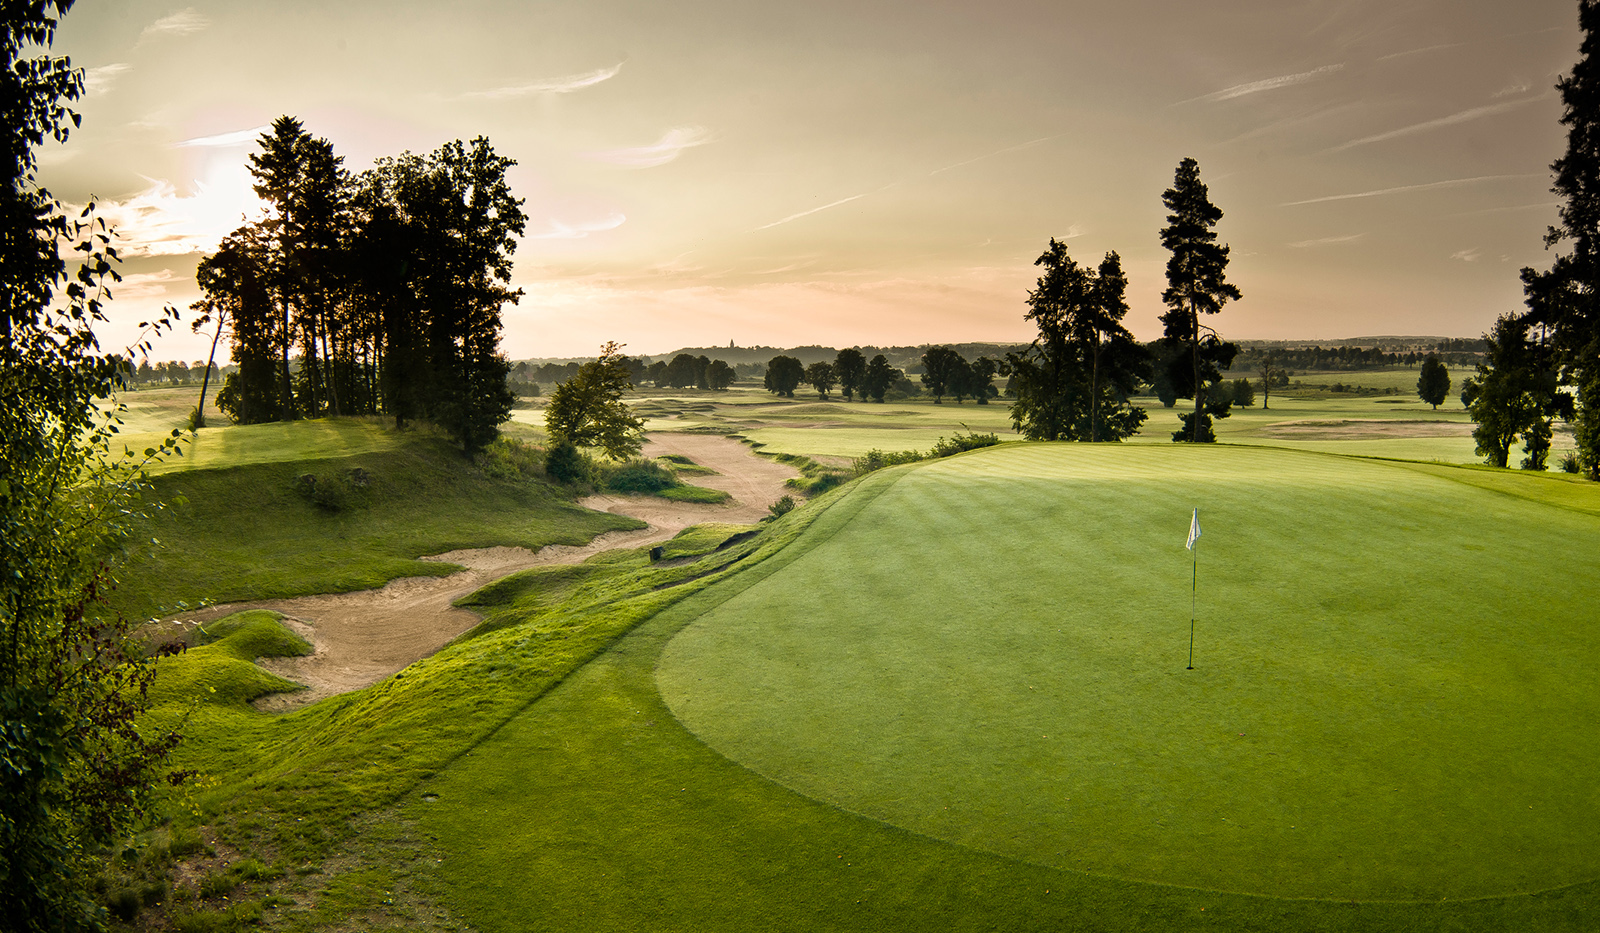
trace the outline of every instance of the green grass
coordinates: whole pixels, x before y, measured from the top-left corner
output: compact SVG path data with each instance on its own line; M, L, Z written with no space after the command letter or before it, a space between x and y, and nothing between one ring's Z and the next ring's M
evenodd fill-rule
M394 447L333 459L249 463L229 468L173 472L154 477L157 496L172 504L145 526L142 539L159 541L117 573L122 581L113 603L134 618L150 617L180 606L372 588L399 576L448 574L455 566L416 558L459 548L508 545L536 548L550 543L581 544L604 531L641 526L635 519L585 510L548 485L539 482L496 480L482 474L439 438L412 435ZM312 503L295 489L303 474L340 475L353 468L365 469L371 484L351 507L333 512ZM286 426L317 437L325 425L303 422Z
M676 486L669 487L655 494L662 498L674 501L711 504L718 504L727 501L732 498L731 494L725 491L712 489L688 484L681 484Z
M1600 805L1588 778L1600 732L1600 698L1591 687L1600 641L1588 619L1600 589L1590 556L1600 550L1600 527L1590 515L1538 505L1548 487L1600 508L1600 487L1527 477L1487 496L1467 470L1459 483L1418 469L1283 451L1025 445L876 474L856 497L875 495L853 520L774 577L706 614L669 646L659 676L674 715L725 755L809 796L925 835L1044 866L1161 883L1286 897L1397 900L1478 897L1539 890L1600 877ZM1198 670L1185 671L1190 565L1183 541L1191 505L1202 506Z

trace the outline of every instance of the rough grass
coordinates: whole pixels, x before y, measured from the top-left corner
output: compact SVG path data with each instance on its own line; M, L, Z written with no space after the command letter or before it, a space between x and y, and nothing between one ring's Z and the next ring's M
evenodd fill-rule
M635 519L582 509L550 485L539 481L493 479L468 463L449 444L435 438L414 437L398 448L327 460L255 463L228 468L169 473L155 478L156 495L173 504L145 526L141 539L159 542L137 553L118 572L121 583L112 603L132 617L143 618L206 602L235 601L373 588L402 575L446 575L457 567L416 558L461 548L506 545L537 548L550 543L580 544L605 531L641 526ZM338 511L320 507L296 491L303 474L342 475L356 467L371 479L359 502ZM317 426L302 423L297 427L316 434Z

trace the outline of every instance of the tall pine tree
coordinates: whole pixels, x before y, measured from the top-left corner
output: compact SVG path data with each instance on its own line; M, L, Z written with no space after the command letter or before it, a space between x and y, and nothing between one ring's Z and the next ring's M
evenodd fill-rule
M1168 226L1160 230L1161 244L1172 253L1166 268L1168 286L1162 297L1169 310L1161 316L1165 340L1174 353L1167 374L1177 398L1194 398L1194 413L1182 416L1184 427L1173 435L1174 441L1215 442L1211 419L1228 417L1230 399L1207 400L1207 389L1221 381L1221 370L1230 366L1239 348L1221 340L1214 329L1202 323L1205 316L1217 314L1228 301L1241 299L1241 292L1224 278L1230 247L1218 244L1214 228L1224 213L1211 203L1196 160L1186 157L1176 169L1174 186L1163 193L1163 202L1169 211Z

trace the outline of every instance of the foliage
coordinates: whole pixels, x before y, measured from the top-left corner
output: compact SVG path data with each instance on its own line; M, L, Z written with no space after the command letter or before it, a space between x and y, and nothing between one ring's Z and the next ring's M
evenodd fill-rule
M796 504L793 498L788 495L784 495L769 506L769 515L762 521L767 521L781 517L787 514L795 508Z
M1029 310L1024 318L1036 324L1038 335L1026 351L1006 355L1015 401L1010 409L1015 430L1032 440L1119 441L1137 432L1147 415L1128 401L1148 371L1147 354L1121 322L1127 310L1125 299L1126 281L1117 252L1107 253L1098 270L1081 266L1068 255L1066 244L1053 239L1034 264L1045 268L1027 299Z
M805 382L810 385L817 391L820 398L826 400L828 393L837 383L837 377L833 365L825 361L818 361L807 367L804 376Z
M508 481L535 480L544 477L546 456L542 456L539 450L519 440L504 437L500 437L476 456L474 462L478 469L490 478Z
M1239 378L1232 381L1231 386L1231 400L1232 405L1243 408L1253 407L1255 399L1254 387L1248 378Z
M864 398L869 397L875 402L883 403L886 391L904 376L899 370L889 365L885 356L881 353L875 355L867 365L863 379L862 392Z
M619 463L607 464L600 469L599 483L603 488L613 491L631 493L656 493L667 489L679 483L672 472L653 460L631 459Z
M372 480L370 475L364 468L356 467L350 469L301 474L295 481L295 490L301 497L325 510L336 512L365 505L370 501L369 492Z
M327 140L311 136L297 119L283 115L264 135L250 161L256 192L270 207L264 218L235 230L196 270L202 298L194 307L229 331L238 370L218 403L238 422L248 423L345 414L391 413L400 427L420 417L439 423L471 455L494 440L515 399L506 383L511 364L498 352L501 306L518 301L522 291L508 288L516 240L526 220L504 177L515 161L497 155L485 138L447 143L427 157L404 153L352 178Z
M794 397L794 391L805 379L805 368L798 359L784 355L780 355L771 359L768 363L764 379L764 388L782 397Z
M833 364L833 368L839 385L840 391L847 401L859 396L864 401L866 397L866 383L868 363L865 357L858 349L847 348L839 351Z
M930 458L940 458L971 450L994 446L1000 443L999 437L993 433L980 434L969 430L965 433L956 432L947 440L942 437L936 442L930 452Z
M119 279L111 233L90 204L74 221L35 181L35 148L50 138L62 143L79 118L67 106L83 94L84 76L64 58L23 56L30 47L47 51L72 0L39 0L9 5L0 32L0 110L4 117L4 167L10 174L0 189L0 566L0 918L13 930L78 930L100 926L99 912L87 895L92 856L141 818L178 735L138 724L154 668L129 638L126 620L100 606L101 591L109 586L108 561L129 542L145 465L176 448L178 431L139 457L113 450L118 412L101 413L97 401L111 396L129 357L103 352L93 330L106 319L107 285ZM70 271L66 256L77 253L76 268Z
M1448 397L1451 385L1448 369L1435 353L1428 353L1421 364L1417 386L1417 392L1420 399L1432 405L1435 410Z
M1486 339L1488 348L1475 377L1465 383L1461 397L1476 424L1473 433L1477 451L1492 466L1507 467L1511 446L1520 435L1525 442L1523 469L1545 470L1551 443L1553 418L1570 416L1571 396L1558 391L1556 369L1548 346L1529 339L1530 316L1507 315L1500 317Z
M954 395L956 388L962 384L966 375L964 371L968 365L959 352L948 346L933 346L920 357L924 368L921 378L922 383L934 397L935 404L940 404L946 394Z
M624 460L639 453L643 445L643 424L622 400L623 393L633 386L631 373L617 343L609 342L604 345L600 358L582 365L575 376L555 389L546 410L546 425L552 441L558 444L564 442L583 447L600 447L612 460Z
M1209 201L1207 186L1201 182L1197 161L1185 157L1176 169L1174 186L1163 193L1163 203L1170 212L1160 233L1162 246L1171 252L1166 269L1168 285L1162 297L1169 310L1162 315L1164 339L1171 351L1167 374L1176 398L1194 398L1194 412L1183 417L1184 428L1173 434L1173 441L1214 442L1211 420L1228 416L1228 403L1207 401L1207 388L1221 381L1221 370L1229 367L1238 351L1237 345L1220 340L1215 331L1202 323L1203 315L1216 315L1229 300L1240 300L1240 290L1225 279L1230 247L1217 244L1213 228L1224 214Z
M856 475L863 475L884 468L924 460L924 456L918 450L908 450L896 452L887 452L874 448L863 455L852 460L852 468Z

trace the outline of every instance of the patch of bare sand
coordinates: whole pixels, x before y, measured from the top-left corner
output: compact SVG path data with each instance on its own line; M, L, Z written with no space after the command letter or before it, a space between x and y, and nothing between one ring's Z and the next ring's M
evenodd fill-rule
M1260 433L1262 437L1307 440L1374 440L1404 438L1456 437L1470 436L1474 427L1470 422L1425 420L1370 420L1348 419L1325 421L1299 421L1281 422L1266 426Z
M312 656L260 659L261 667L308 687L304 691L262 697L255 705L265 711L285 711L378 682L438 650L481 620L477 614L451 606L452 601L513 572L541 565L578 562L608 549L637 547L667 540L688 526L709 521L752 524L768 514L767 506L785 494L784 482L798 473L786 465L758 456L741 443L721 436L684 434L651 434L644 455L680 454L718 473L691 478L696 485L727 491L734 498L723 504L678 503L652 496L596 495L581 501L588 508L635 517L650 524L644 529L607 533L582 546L549 545L536 551L511 546L463 550L422 558L458 565L466 569L445 577L400 577L380 589L216 606L188 617L191 622L205 622L242 609L265 608L284 613L290 626L315 646Z

